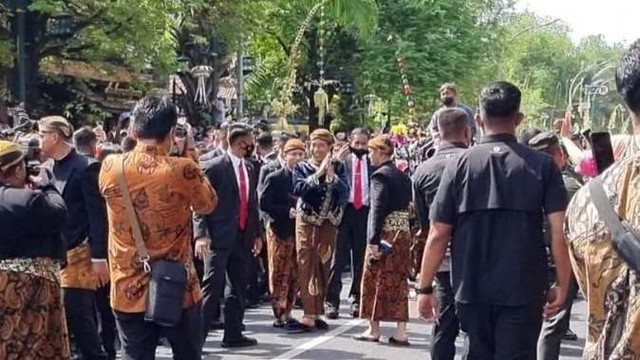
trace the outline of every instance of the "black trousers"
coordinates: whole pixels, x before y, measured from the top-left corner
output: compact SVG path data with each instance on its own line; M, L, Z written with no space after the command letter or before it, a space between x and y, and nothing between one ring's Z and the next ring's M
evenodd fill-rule
M114 311L122 346L122 360L154 360L156 349L160 337L166 338L170 342L174 358L178 360L194 360L201 359L203 340L201 331L200 306L198 304L184 310L182 318L178 325L171 327L160 326L144 320L144 313L126 313Z
M248 268L252 257L251 253L244 244L244 233L239 233L233 249L214 250L212 254L205 259L205 272L202 291L203 291L202 314L203 328L205 339L216 314L216 310L220 305L220 301L224 294L224 332L223 341L233 341L242 337L241 325L244 315L248 273Z
M454 293L451 284L450 272L439 272L437 275L437 282L434 290L439 304L439 312L440 316L437 323L433 327L433 336L430 354L432 360L454 360L456 353L456 347L455 343L460 331L460 326L458 318L456 314Z
M481 304L465 304L457 302L456 307L462 330L467 332L469 340L469 351L467 359L472 360L536 360L536 345L542 322L543 300L533 303L520 306L505 306Z
M115 318L110 305L110 290L109 286L105 286L96 290L95 298L99 327L99 332L102 342L103 347L107 354L109 360L115 360L117 353L116 345L118 336Z
M560 355L561 342L570 325L571 311L573 302L579 290L577 282L573 274L570 279L567 297L565 304L558 312L558 313L542 324L542 328L538 342L538 349L537 360L558 360Z
M353 303L360 303L360 290L366 246L368 207L364 207L358 210L355 209L351 203L346 208L342 222L339 228L334 256L332 263L326 301L335 308L338 308L340 303L340 295L342 288L342 274L346 265L351 263L352 281L349 295L353 297Z
M63 288L62 290L66 316L69 333L73 340L77 349L80 353L83 359L107 359L107 355L103 348L101 340L98 333L96 318L95 290L91 290L71 288Z

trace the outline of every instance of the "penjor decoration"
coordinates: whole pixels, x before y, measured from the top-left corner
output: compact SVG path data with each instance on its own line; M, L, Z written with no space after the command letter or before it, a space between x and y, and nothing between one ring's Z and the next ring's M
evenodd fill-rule
M314 100L315 106L318 110L318 118L320 126L324 126L324 119L329 107L329 98L324 89L325 81L325 46L324 42L325 28L325 8L324 3L321 3L320 12L319 35L319 53L320 57L319 64L319 87L314 96Z
M406 74L405 59L398 55L397 60L397 65L400 72L402 83L403 89L403 93L406 97L410 118L413 119L415 114L415 103L412 96L413 92L408 80L408 78Z
M192 76L197 79L197 87L194 98L194 101L208 107L208 102L206 90L206 82L209 78L214 69L211 66L201 65L193 68L190 70Z

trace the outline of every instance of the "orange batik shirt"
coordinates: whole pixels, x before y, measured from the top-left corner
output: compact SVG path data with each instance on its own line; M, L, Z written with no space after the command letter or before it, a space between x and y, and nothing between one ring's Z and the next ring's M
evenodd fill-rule
M169 157L165 150L155 146L139 144L132 152L124 155L110 155L103 163L99 180L100 190L106 200L109 222L109 256L111 287L111 305L113 309L123 312L144 312L147 304L149 277L143 270L132 233L131 223L127 214L119 184L119 170L122 157L125 156L125 173L128 186L146 246L152 262L158 259L179 261L186 264L188 275L188 283L183 306L187 308L200 301L201 295L197 274L193 264L192 245L192 212L203 214L211 213L217 205L217 195L207 179L194 161L188 158Z

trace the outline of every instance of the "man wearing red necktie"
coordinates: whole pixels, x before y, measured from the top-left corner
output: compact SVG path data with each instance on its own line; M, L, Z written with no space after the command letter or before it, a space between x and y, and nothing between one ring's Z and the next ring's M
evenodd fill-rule
M350 313L353 317L359 316L360 285L366 247L367 220L369 208L369 181L372 168L367 156L367 145L369 138L368 130L361 128L355 128L350 135L350 142L341 149L338 154L345 166L350 189L349 202L345 210L344 216L338 232L338 238L331 273L327 298L327 318L336 319L339 315L340 295L342 287L341 277L346 265L350 265L352 277L352 281L349 294L352 298Z
M204 325L204 335L206 336L214 320L216 309L224 294L224 332L221 347L241 347L257 345L257 341L242 334L242 325L251 257L259 254L262 247L262 241L259 235L259 222L257 202L257 177L253 164L245 158L253 154L254 138L249 128L242 126L231 129L228 136L229 148L227 153L203 164L206 174L219 196L220 207L207 216L196 216L194 222L195 228L194 233L196 240L195 251L197 256L204 259L205 269L203 288L202 318ZM225 285L229 286L229 291L225 293Z

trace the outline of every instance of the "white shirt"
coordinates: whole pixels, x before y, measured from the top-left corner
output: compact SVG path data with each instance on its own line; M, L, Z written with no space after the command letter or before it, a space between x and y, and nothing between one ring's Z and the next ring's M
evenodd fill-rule
M368 165L366 156L364 156L360 159L361 163L361 180L362 192L361 190L362 198L362 203L365 207L369 205L369 188L368 169ZM349 202L353 204L354 198L354 192L356 181L356 170L358 158L353 154L349 157L351 157L352 167L351 182L351 186L349 198Z
M244 173L246 188L247 202L249 198L250 185L248 173L246 165L245 160L234 155L228 151L228 154L232 162L233 167L238 187L239 191L241 189L240 182L240 176L239 167L241 163L244 169Z

